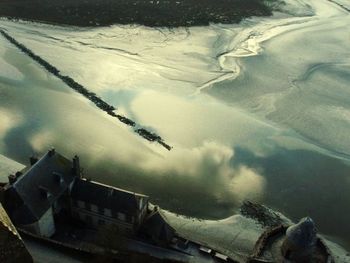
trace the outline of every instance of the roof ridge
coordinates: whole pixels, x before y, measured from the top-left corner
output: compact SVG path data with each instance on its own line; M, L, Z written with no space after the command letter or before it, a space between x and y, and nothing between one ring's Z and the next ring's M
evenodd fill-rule
M93 183L104 187L119 191L120 192L122 192L130 194L137 196L145 197L149 197L146 195L142 194L127 190L113 186L102 183L97 181L91 180L85 179L87 178L83 178L80 180L87 182Z

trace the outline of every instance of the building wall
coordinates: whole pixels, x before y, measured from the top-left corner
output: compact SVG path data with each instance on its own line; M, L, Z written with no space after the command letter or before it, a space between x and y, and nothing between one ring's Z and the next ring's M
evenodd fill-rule
M84 222L91 227L97 229L103 226L108 225L113 226L119 230L125 235L132 235L134 232L134 226L135 218L131 217L131 220L127 221L126 215L120 212L115 215L113 215L111 210L109 209L97 207L97 206L92 204L88 204L82 201L71 201L71 205L72 217L79 220Z
M52 236L55 232L55 226L54 221L52 208L50 208L40 219L38 222L40 234L41 236L48 237Z

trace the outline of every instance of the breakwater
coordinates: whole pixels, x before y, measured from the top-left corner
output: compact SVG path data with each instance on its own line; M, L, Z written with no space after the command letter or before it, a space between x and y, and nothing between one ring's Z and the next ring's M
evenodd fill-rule
M332 0L327 0L330 2L334 4L339 6L341 8L350 13L350 8L349 8L346 6L342 4L337 2L338 1Z
M165 142L162 137L138 125L132 120L122 115L116 113L116 108L106 102L94 93L90 91L70 77L68 76L62 75L58 69L36 54L8 34L4 30L0 29L1 35L5 37L8 41L14 45L23 52L46 69L46 70L60 79L68 86L88 99L93 103L100 109L104 111L112 117L125 124L133 128L136 133L143 138L151 142L155 142L159 144L168 150L173 148Z

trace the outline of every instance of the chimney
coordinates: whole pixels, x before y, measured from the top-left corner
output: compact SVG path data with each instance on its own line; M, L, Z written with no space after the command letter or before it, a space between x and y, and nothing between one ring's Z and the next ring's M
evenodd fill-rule
M11 174L8 176L9 182L11 185L15 183L17 180L17 179L16 175L12 174Z
M52 148L48 151L48 156L51 157L55 154L55 150L56 149Z
M18 171L17 171L15 175L16 177L16 179L20 177L22 174L22 172Z
M81 177L80 168L80 163L79 158L76 154L73 159L73 165L72 170L73 174L79 177Z
M34 156L31 156L30 159L30 165L33 166L38 160L38 158Z

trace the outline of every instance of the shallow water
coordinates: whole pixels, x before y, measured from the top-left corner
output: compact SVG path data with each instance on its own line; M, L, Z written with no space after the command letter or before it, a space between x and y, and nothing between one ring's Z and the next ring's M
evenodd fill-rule
M20 22L1 21L0 26L19 41L50 62L63 72L96 93L129 117L161 135L174 149L169 152L140 138L125 126L98 109L90 102L66 86L4 40L0 38L0 154L24 163L29 155L44 153L51 145L67 156L80 155L87 177L150 195L153 202L176 213L207 219L222 219L234 213L241 202L246 199L262 202L283 212L295 220L307 215L314 218L320 231L350 248L350 229L348 225L350 218L350 168L349 164L350 142L348 138L350 109L348 84L350 74L348 45L350 17L342 8L327 1L308 1L316 15L310 17L310 7L294 4L294 16L277 14L272 18L254 18L237 25L216 25L186 29L155 29L138 26L127 26L92 29L70 28Z

